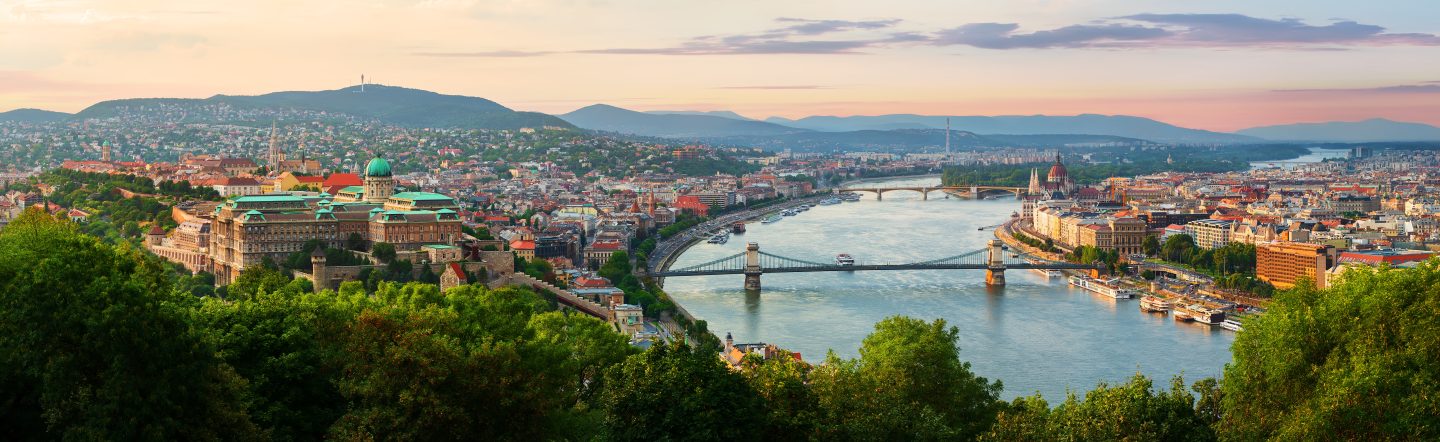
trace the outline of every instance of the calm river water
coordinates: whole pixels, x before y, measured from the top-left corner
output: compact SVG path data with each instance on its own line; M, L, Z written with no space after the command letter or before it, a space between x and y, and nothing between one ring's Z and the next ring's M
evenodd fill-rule
M1122 382L1138 371L1164 385L1175 374L1184 374L1187 382L1207 376L1219 376L1230 355L1233 332L1198 324L1176 323L1167 317L1141 313L1135 300L1113 300L1069 287L1062 278L1049 279L1033 271L1008 271L1008 286L992 289L985 287L983 270L773 274L762 277L763 292L747 296L741 275L667 278L666 290L691 313L708 322L710 330L720 336L732 332L737 342L769 342L800 352L807 361L819 362L830 349L844 357L856 357L861 340L873 330L873 324L893 314L927 319L942 318L960 329L961 356L981 376L1004 381L1006 399L1040 392L1054 404L1063 399L1068 388L1082 394L1101 381ZM837 253L850 253L860 263L898 263L950 256L983 247L994 233L976 229L1005 222L1021 205L1013 199L976 201L946 198L937 192L922 202L917 192L888 192L882 202L867 194L863 201L815 208L773 224L750 223L745 234L734 235L726 245L698 243L679 258L672 268L696 264L740 252L747 242L758 242L762 252L829 263ZM878 186L938 184L938 178L883 181Z

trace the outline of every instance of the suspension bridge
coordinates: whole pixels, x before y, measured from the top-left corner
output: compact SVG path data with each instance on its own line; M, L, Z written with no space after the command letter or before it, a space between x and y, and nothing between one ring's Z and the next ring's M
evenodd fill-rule
M900 263L876 263L856 262L852 264L844 264L817 259L802 259L783 256L760 251L758 243L748 243L745 250L739 253L699 264L671 269L653 269L648 275L655 277L676 277L722 275L745 275L744 286L746 290L760 290L760 274L771 273L831 272L917 270L985 270L987 285L1000 286L1005 284L1004 271L1008 269L1042 269L1103 271L1103 265L1070 263L1050 260L1007 249L999 239L990 241L987 247L947 257Z

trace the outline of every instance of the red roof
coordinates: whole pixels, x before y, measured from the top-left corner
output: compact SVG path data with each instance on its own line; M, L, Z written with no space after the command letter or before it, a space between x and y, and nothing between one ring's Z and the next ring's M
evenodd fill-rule
M535 242L530 240L515 240L510 243L510 247L515 250L535 250Z
M296 178L299 183L310 184L316 184L321 183L325 181L325 179L319 176L298 176L294 178Z
M362 180L357 174L349 173L334 173L324 179L323 183L324 187L337 187L358 186L363 184Z
M463 269L458 262L452 262L447 265L451 268L450 269L458 278L462 282L466 282L466 275Z

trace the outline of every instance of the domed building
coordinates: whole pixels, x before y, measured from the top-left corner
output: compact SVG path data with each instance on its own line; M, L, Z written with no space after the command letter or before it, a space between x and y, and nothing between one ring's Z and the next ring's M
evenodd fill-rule
M1057 199L1064 198L1071 194L1074 190L1074 183L1068 175L1068 170L1061 161L1061 157L1057 152L1055 160L1048 173L1046 182L1043 186L1046 193L1050 194L1052 199Z
M390 164L384 158L377 154L366 166L363 182L364 192L364 202L383 204L393 195L395 185Z

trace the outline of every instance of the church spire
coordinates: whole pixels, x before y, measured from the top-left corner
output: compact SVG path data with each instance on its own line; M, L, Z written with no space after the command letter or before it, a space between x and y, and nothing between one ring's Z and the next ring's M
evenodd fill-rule
M270 132L269 147L269 166L272 171L279 169L280 163L282 160L278 140L277 123L272 119L272 128Z
M1038 176L1038 168L1032 168L1032 173L1031 175L1027 192L1031 194L1039 194L1043 193L1043 189L1041 185L1040 180Z

